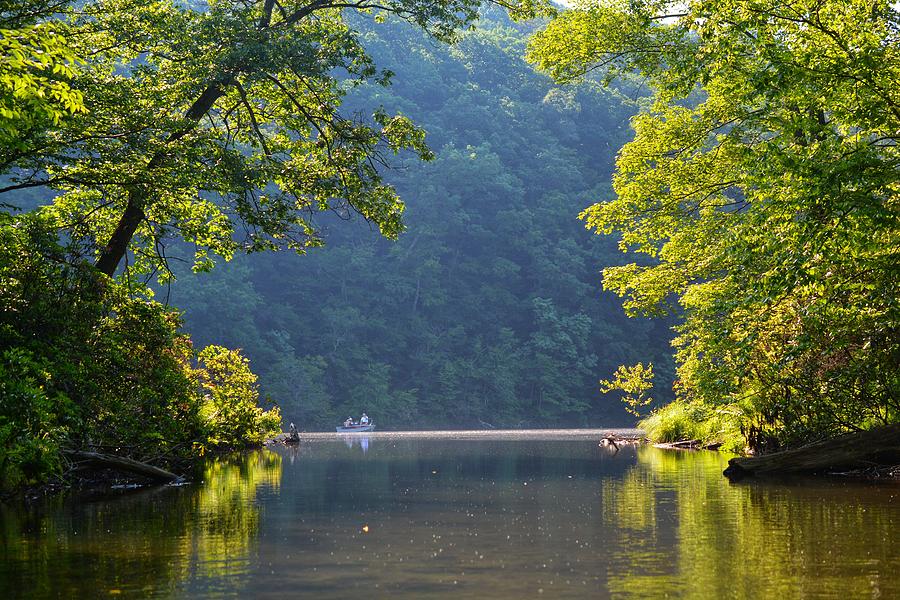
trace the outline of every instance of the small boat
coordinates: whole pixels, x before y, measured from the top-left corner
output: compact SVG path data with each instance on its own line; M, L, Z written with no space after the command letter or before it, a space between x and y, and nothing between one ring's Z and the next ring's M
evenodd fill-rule
M375 427L374 423L370 422L369 424L364 425L358 424L354 424L350 426L338 426L336 429L337 432L342 433L348 433L369 432L374 431Z

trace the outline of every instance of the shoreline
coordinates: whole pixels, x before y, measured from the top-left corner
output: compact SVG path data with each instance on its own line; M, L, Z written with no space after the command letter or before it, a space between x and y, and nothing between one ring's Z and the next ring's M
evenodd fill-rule
M226 448L200 456L186 458L177 462L178 479L162 482L146 477L109 468L75 469L44 483L9 491L0 492L0 502L34 502L41 499L70 493L77 494L113 493L190 484L195 480L195 471L204 461L233 453L277 446L294 447L305 442L323 442L338 439L367 437L389 440L432 438L445 440L546 441L584 440L597 442L598 446L639 445L650 445L661 450L719 452L717 444L705 444L697 440L685 440L668 443L656 443L648 439L644 430L632 427L615 428L565 429L539 429L421 430L354 432L298 432L299 440L292 441L290 432L281 432L259 443L237 448ZM900 481L900 462L889 460L881 462L864 459L864 463L835 461L832 465L792 465L776 470L763 469L753 474L745 466L782 460L781 455L809 455L811 446L813 451L841 441L837 438L804 447L761 456L740 456L730 459L728 469L722 473L731 481L765 481L792 474L860 479L875 481ZM746 471L735 477L734 465L741 465L741 471ZM896 445L900 453L900 436ZM853 443L859 447L860 442L854 438ZM893 432L900 432L900 428L891 428Z
M79 495L110 494L167 487L178 487L193 483L196 479L196 471L205 461L235 453L261 449L267 445L270 440L241 447L230 447L205 453L201 456L190 456L173 461L176 479L165 481L109 467L89 468L80 469L73 467L68 471L45 482L26 486L12 490L0 490L0 504L20 501L27 503L37 502L43 499L71 494Z

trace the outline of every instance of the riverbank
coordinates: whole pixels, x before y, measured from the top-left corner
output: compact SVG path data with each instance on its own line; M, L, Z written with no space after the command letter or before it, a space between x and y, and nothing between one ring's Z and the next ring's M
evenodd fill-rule
M203 466L211 460L220 459L234 454L264 448L274 437L261 442L237 446L223 447L192 456L183 456L156 464L135 461L124 457L87 452L69 453L70 459L64 472L43 482L9 490L0 490L0 502L22 501L32 502L48 497L68 494L101 493L157 487L176 486L195 481Z
M724 474L732 480L738 480L753 476L782 475L804 473L823 473L833 475L850 475L864 477L900 477L900 424L847 434L831 439L819 441L798 448L757 456L732 458Z
M20 499L30 501L57 494L125 490L177 484L194 481L198 467L210 459L252 449L333 440L337 437L360 437L397 440L411 439L460 440L518 440L524 437L538 441L571 440L591 440L614 451L627 445L650 445L663 450L696 450L723 451L722 444L695 439L687 439L658 443L649 438L644 430L633 428L616 429L582 429L494 430L384 431L361 434L338 434L334 432L300 432L298 441L291 444L291 433L284 432L271 436L261 443L226 448L200 456L185 458L165 465L171 476L167 481L131 470L126 472L95 462L93 467L73 461L63 475L44 483L0 494L0 500ZM900 479L900 425L885 429L877 439L863 432L849 436L845 442L828 441L787 452L756 457L746 456L732 458L727 474L733 481L755 474L761 476L797 473L809 473L869 479ZM874 448L888 449L878 456ZM746 472L736 476L738 467ZM830 462L823 462L825 456L833 458Z

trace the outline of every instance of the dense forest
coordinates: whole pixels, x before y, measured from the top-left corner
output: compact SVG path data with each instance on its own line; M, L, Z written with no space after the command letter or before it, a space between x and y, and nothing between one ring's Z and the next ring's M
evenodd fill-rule
M474 0L360 2L248 0L198 2L27 0L0 8L0 410L0 473L7 488L66 473L70 454L86 448L163 464L260 441L288 420L305 429L329 428L349 414L372 413L380 427L533 427L625 424L634 412L654 439L693 438L723 442L727 449L769 451L900 420L900 235L898 231L900 96L900 13L887 0L800 0L791 4L729 0L584 2L565 8L528 0L484 5Z
M326 246L299 258L288 254L240 256L204 275L179 274L168 298L185 313L186 327L197 343L241 348L260 378L261 390L278 403L285 419L305 429L329 429L348 415L368 411L383 428L609 426L634 423L615 397L601 396L596 382L621 364L650 359L657 367L661 399L670 399L672 373L669 325L663 320L627 320L617 297L600 289L600 267L624 263L614 239L592 236L577 219L577 213L595 197L608 192L615 152L632 135L627 122L637 107L628 94L590 82L560 90L523 60L530 27L514 25L500 10L490 11L453 46L436 44L420 31L396 20L376 25L360 20L361 40L376 63L398 74L392 87L367 86L354 89L344 106L363 114L378 106L407 115L428 132L426 140L436 155L432 162L406 161L384 174L404 199L406 232L396 241L386 241L359 218L343 223L338 215L319 220Z

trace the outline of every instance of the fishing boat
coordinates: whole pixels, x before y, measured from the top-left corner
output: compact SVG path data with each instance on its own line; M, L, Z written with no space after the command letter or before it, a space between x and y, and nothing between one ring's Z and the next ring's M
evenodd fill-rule
M338 426L336 429L337 432L342 433L354 433L369 432L374 431L375 427L374 422L369 423L364 425L360 424L353 424L349 426Z

